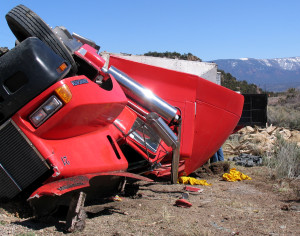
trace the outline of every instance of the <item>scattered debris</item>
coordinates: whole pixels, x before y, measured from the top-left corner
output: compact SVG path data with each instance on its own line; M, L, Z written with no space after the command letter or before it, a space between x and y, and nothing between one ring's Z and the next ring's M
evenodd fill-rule
M183 194L182 192L182 197L180 198L185 199L189 199L189 193L185 192Z
M214 222L211 222L211 225L216 228L216 229L221 230L228 232L230 232L232 231L228 229L218 225Z
M239 235L239 232L232 232L231 235Z
M230 173L226 173L223 175L223 179L230 182L245 180L251 180L252 178L244 174L239 171L236 170L236 168L232 168L231 170L230 168Z
M112 201L122 201L123 199L117 195L113 196L110 198Z
M247 126L240 130L235 134L231 135L230 137L223 146L223 150L224 154L229 155L239 155L243 153L246 154L259 155L265 153L272 153L274 148L275 141L277 140L276 135L277 133L281 135L285 140L289 141L296 142L299 147L300 145L300 131L296 130L289 130L285 128L280 127L276 127L271 125L265 128L253 127Z
M192 192L196 192L200 193L203 192L203 189L198 188L194 187L186 186L185 185L184 190Z
M191 177L182 176L178 178L178 183L186 184L195 185L200 185L209 186L212 185L206 182L208 181L204 180L201 180Z
M239 155L239 156L227 159L230 161L234 161L236 165L238 165L248 167L258 166L262 165L262 163L263 161L261 156L257 156L249 154L245 154L243 153Z
M180 199L176 200L175 205L179 207L188 208L192 206L192 204L188 201L187 200L182 198L183 199Z

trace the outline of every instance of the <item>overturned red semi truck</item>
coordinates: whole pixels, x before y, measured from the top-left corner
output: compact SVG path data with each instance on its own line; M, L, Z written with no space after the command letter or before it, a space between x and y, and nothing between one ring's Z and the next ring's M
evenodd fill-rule
M235 92L194 75L179 72L132 61L115 56L110 56L109 60L104 60L98 53L99 47L94 42L76 34L71 34L63 27L50 28L39 16L23 5L18 5L5 16L8 24L18 41L15 47L0 57L0 198L10 199L25 191L30 192L29 200L36 209L43 199L67 199L75 192L85 192L88 197L96 193L105 196L114 194L119 191L126 178L149 180L153 176L170 178L173 183L177 181L178 175L188 175L204 164L220 147L235 128L241 116L243 105L243 96Z

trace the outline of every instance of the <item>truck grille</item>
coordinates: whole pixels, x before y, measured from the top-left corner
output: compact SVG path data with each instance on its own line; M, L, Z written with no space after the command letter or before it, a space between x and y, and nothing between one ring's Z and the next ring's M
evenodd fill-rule
M0 198L4 198L8 199L12 198L35 181L49 170L49 167L44 160L43 161L38 152L33 146L25 137L24 135L10 119L9 121L4 124L0 127Z

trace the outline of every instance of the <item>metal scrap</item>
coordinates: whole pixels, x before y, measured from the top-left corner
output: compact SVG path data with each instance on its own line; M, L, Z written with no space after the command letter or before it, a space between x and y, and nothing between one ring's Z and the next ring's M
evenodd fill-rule
M238 156L231 158L227 159L230 161L234 161L236 165L238 165L248 167L258 166L262 165L263 161L262 157L261 156L257 156L243 153Z

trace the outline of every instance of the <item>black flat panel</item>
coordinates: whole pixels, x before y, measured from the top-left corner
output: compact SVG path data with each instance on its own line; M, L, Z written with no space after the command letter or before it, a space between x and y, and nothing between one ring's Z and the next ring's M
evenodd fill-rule
M253 125L260 126L265 126L267 121L267 105L268 101L267 94L243 94L245 100L244 101L244 105L242 115L238 125L247 126L255 126Z
M47 165L40 157L30 144L26 140L11 122L7 122L0 130L0 163L2 167L2 173L0 169L0 177L2 181L0 183L0 198L6 197L14 195L18 193L17 189L20 188L23 190L48 171L49 169Z
M28 38L22 42L17 46L2 56L0 58L0 124L2 124L27 103L53 84L63 78L67 74L70 69L70 65L65 71L61 72L57 69L62 63L66 63L61 57L56 54L47 46L43 42L36 38Z

